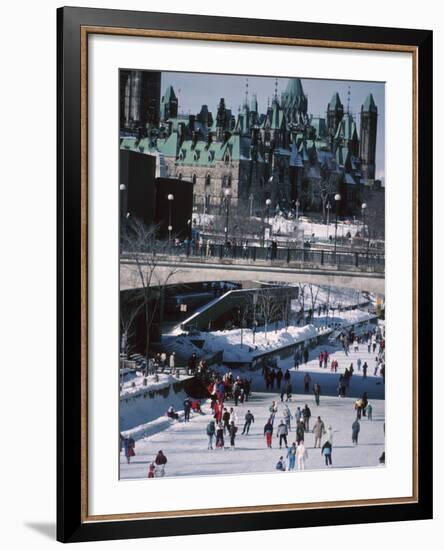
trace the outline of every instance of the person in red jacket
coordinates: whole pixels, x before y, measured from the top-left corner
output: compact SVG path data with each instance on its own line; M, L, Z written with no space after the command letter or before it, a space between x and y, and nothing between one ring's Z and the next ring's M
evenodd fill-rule
M155 476L155 464L153 463L151 463L149 467L148 474L148 478L154 478Z
M160 450L157 455L154 462L155 466L156 477L163 477L165 474L165 466L167 463L167 458L164 454L162 450Z

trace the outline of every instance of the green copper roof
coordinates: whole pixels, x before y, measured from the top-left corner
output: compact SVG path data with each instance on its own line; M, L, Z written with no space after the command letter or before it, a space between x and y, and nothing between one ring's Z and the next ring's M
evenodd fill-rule
M349 113L345 113L338 126L337 133L336 131L335 139L340 139L349 140L353 139L357 136L356 125L351 114Z
M367 97L363 105L362 106L362 111L367 112L372 112L377 113L377 108L372 94L370 93Z
M302 96L305 97L301 81L299 78L291 78L288 82L285 92L285 94L286 94L293 97L293 98Z
M166 90L164 95L162 99L163 99L164 102L168 102L172 100L177 100L173 87L170 85L169 85Z
M329 107L329 110L343 109L343 106L340 100L339 94L336 92L332 97L328 107Z

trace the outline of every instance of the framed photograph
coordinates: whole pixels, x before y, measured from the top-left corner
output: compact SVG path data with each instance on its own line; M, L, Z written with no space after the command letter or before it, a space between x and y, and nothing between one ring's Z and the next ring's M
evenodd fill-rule
M61 7L58 14L58 540L68 542L432 518L432 35L431 31Z

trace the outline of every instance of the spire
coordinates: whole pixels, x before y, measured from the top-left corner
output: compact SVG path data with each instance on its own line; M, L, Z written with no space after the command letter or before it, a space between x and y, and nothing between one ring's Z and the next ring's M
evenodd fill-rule
M370 93L367 97L363 105L362 106L361 110L365 112L370 112L377 113L377 107L374 101L373 95Z
M245 90L245 94L244 107L247 108L249 107L249 81L247 76L246 81Z
M340 99L338 92L335 92L332 97L330 102L328 106L328 109L333 111L339 109L343 109L343 106Z
M350 104L351 92L351 88L349 84L347 94L347 112L349 115L350 111Z
M278 80L276 76L275 81L274 96L273 101L277 103L278 101Z
M252 97L250 109L251 111L257 113L258 111L258 107L257 96L256 94L252 94Z

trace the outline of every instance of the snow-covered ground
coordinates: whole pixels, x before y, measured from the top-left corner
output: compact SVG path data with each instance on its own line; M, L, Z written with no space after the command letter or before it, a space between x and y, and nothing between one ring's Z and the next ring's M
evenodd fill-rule
M293 415L297 406L303 407L307 403L312 412L311 427L319 414L326 426L332 425L334 433L332 461L335 468L373 467L378 465L378 458L384 450L385 389L381 376L374 376L375 355L367 352L367 346L361 345L358 352L351 351L347 357L343 351L333 347L327 348L339 363L338 373L330 373L329 369L320 369L317 356L321 348L313 351L309 362L296 371L292 368L292 358L280 362L279 367L291 369L291 378L294 394L289 406ZM234 450L207 450L206 427L212 416L208 403L203 406L204 415L194 415L189 423L167 421L157 433L149 431L149 423L146 427L146 437L141 432L136 439L136 455L128 466L125 457L121 455L121 479L146 478L149 465L159 450L163 450L169 460L166 469L166 476L190 476L276 472L275 465L280 456L285 454L285 449L279 450L276 437L273 441L273 449L266 449L263 428L269 414L268 409L273 399L279 402L279 408L275 423L282 418L283 405L277 390L266 392L260 371L246 373L253 378L252 385L253 395L250 401L236 407L239 429ZM356 416L353 403L366 390L373 409L373 420L362 419L358 447L353 446L351 440L351 426ZM326 468L319 449L313 449L314 435L310 433L305 436L308 452L307 469ZM355 370L346 399L337 397L336 389L339 375L353 362ZM320 407L316 406L313 394L303 394L303 378L306 372L310 373L312 383L318 382L321 387ZM248 436L241 436L244 415L249 408L256 419ZM368 377L364 379L356 364L358 357L369 364ZM293 424L289 444L296 438ZM233 402L227 402L227 406L233 406Z
M267 351L271 351L313 338L326 331L326 320L331 325L337 324L345 327L370 320L373 316L367 312L356 309L338 313L334 316L330 315L327 320L322 314L319 318L316 314L311 325L299 326L291 325L286 328L282 322L277 325L273 323L268 326L266 331L264 326L258 327L254 336L251 329L242 329L242 346L241 342L241 329L237 329L208 332L203 332L189 336L185 335L174 337L174 344L183 356L190 355L196 351L209 355L223 350L225 361L250 361L257 355ZM196 350L192 342L197 337L205 342L201 350Z
M190 377L184 375L180 376L174 376L170 374L164 374L150 375L146 377L140 372L134 371L130 374L125 376L121 385L121 389L120 394L121 398L131 397L135 397L137 394L145 392L149 390L151 391L163 389L177 382L178 382ZM145 377L146 379L146 386L144 383Z

